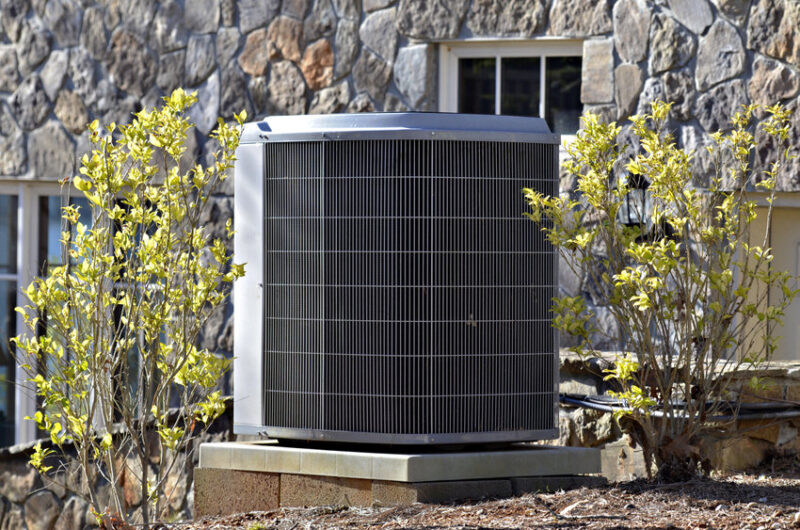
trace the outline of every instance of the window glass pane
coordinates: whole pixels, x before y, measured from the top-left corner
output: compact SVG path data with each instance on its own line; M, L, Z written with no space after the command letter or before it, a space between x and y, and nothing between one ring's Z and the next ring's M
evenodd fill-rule
M0 273L5 274L16 274L17 250L17 197L10 195L0 195Z
M528 116L539 116L540 80L540 57L521 57L519 58L503 58L501 64L501 89L502 93L501 100L501 113L505 115Z
M485 114L495 114L495 58L464 58L459 60L459 80L458 111L462 113Z
M40 198L39 221L39 252L40 274L45 275L48 266L62 265L62 248L61 243L62 219L62 196L44 196ZM81 207L79 221L87 226L91 226L91 208L86 197L70 197L70 204Z
M0 281L0 446L14 445L15 403L15 361L9 349L9 339L15 335L15 327L16 281Z
M546 62L546 84L547 94L545 100L545 118L552 131L559 134L575 134L578 130L582 107L580 99L582 57L547 57Z

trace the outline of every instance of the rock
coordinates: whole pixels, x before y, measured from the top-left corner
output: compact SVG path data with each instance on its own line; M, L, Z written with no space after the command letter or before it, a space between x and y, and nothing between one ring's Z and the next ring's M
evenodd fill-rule
M56 496L48 491L41 491L30 496L25 503L25 519L28 530L50 530L52 526L59 514L60 508L60 504Z
M286 16L278 16L269 26L267 36L268 40L274 45L275 49L279 52L279 56L298 63L301 59L301 48L303 26L301 22Z
M16 122L8 107L4 102L0 102L0 136L11 136L21 131Z
M157 65L156 59L150 55L145 44L139 36L132 32L124 29L117 29L112 36L106 59L106 64L110 78L119 88L140 98L155 81Z
M294 18L301 20L304 18L309 6L309 0L283 0L282 10L281 13Z
M16 43L19 38L23 27L25 18L30 7L29 0L4 0L0 6L0 16L2 20L2 26L11 41Z
M334 79L340 79L350 73L359 51L358 22L350 20L341 20L338 25L335 38L335 56Z
M9 176L19 175L25 172L27 161L27 152L25 142L25 135L21 132L16 132L8 136L0 136L0 153L3 153L0 157L0 175Z
M188 86L196 86L202 82L213 72L216 67L216 55L213 35L192 35L189 39L186 52L185 63L185 81Z
M645 59L647 52L651 15L651 11L646 0L620 0L614 4L613 13L613 26L615 46L618 54L623 61L635 63Z
M397 28L400 33L408 37L429 40L439 40L456 38L458 34L470 3L469 0L429 0L422 2L414 0L400 0L397 17Z
M396 13L396 9L392 8L375 12L367 16L361 26L359 31L359 35L363 45L369 48L381 58L388 63L393 63L397 47L397 33L395 29Z
M31 169L36 179L60 180L64 178L73 176L74 166L74 144L68 133L55 121L51 121L28 135L28 153Z
M19 78L17 56L15 47L11 45L0 45L0 91L7 92L13 92L19 86Z
M161 55L159 63L159 67L156 79L156 85L169 94L177 88L182 86L184 78L185 58L186 54L185 50L180 50L172 53Z
M752 2L749 0L712 0L722 14L735 23L738 27L742 27Z
M691 163L692 181L695 186L706 188L710 185L711 178L714 173L714 166L712 158L705 148L713 144L712 138L695 125L685 125L680 127L678 138L678 146L683 149L686 153L695 153Z
M73 0L48 0L47 6L44 16L44 21L50 29L53 34L56 41L60 47L67 47L77 45L80 37L82 15L80 6Z
M333 0L334 9L340 18L354 20L360 20L362 7L361 0Z
M705 32L706 28L712 24L713 20L712 12L708 0L667 0L669 7L680 22L694 33L699 35Z
M22 509L18 507L14 506L8 512L2 522L2 526L0 526L0 530L17 530L25 528L25 522L23 516Z
M34 74L25 79L19 86L12 96L9 101L10 108L17 121L22 128L26 130L31 130L39 126L46 118L50 112L51 108L51 104L44 90L39 76Z
M583 110L584 115L590 112L597 115L601 123L610 123L616 121L619 113L615 104L602 104L600 105L584 105Z
M355 88L357 92L366 91L373 100L382 101L392 74L392 67L368 49L362 49L360 56L353 69L353 79Z
M571 297L580 295L581 289L582 279L585 273L577 262L573 258L560 255L559 260L558 274L559 296L569 296ZM569 192L573 190L563 190Z
M220 91L219 74L215 71L209 77L197 90L198 94L198 101L189 109L188 114L192 121L203 135L208 135L211 130L216 126L216 120L219 115L220 97Z
M101 0L105 7L105 11L104 22L106 26L110 31L114 29L119 25L121 16L120 0Z
M700 123L707 132L725 131L731 128L730 119L736 112L742 110L742 106L748 103L744 80L734 80L716 86L707 92L700 95L695 104L694 113Z
M185 16L181 7L175 0L168 0L160 4L153 21L151 32L151 42L154 49L163 54L169 52L180 49L185 48L187 44L187 32L184 23ZM186 5L194 5L195 1L190 1Z
M65 502L62 512L56 520L54 525L53 530L73 530L83 528L88 508L88 504L78 497L74 496Z
M428 106L433 98L431 92L435 86L435 74L436 70L434 44L422 44L420 45L406 46L398 52L394 68L394 81L399 91L406 97L412 108L420 109L424 106Z
M499 2L492 0L474 0L467 16L467 26L474 35L487 36L531 36L543 30L546 22L547 12L547 2L542 0L508 0L504 2Z
M629 116L635 112L637 106L639 95L642 89L644 81L644 73L638 65L632 64L621 64L615 70L614 75L615 99L617 107L619 111L618 120Z
M306 86L302 74L295 65L288 61L281 61L272 65L267 91L267 113L271 115L287 115L304 114L306 109Z
M237 8L239 15L239 23L241 31L246 34L255 29L265 26L267 22L273 19L277 13L280 5L280 0L237 0Z
M80 134L85 129L88 122L88 114L86 108L79 95L74 92L67 90L60 92L56 101L54 111L55 115L62 123L67 130L76 134Z
M324 37L328 37L334 35L336 28L336 15L330 0L315 0L310 13L304 22L303 33L306 42L312 42Z
M241 42L241 34L237 27L221 27L217 33L216 38L217 59L219 64L225 65L232 61L239 49Z
M264 76L259 76L251 78L248 83L248 89L254 105L257 116L261 114L265 111L267 102L267 78Z
M654 17L650 32L650 54L648 65L650 76L664 71L685 65L694 55L696 46L694 38L690 32L671 17L663 14L659 14Z
M119 12L120 20L126 29L142 37L148 35L153 18L156 12L157 0L119 0ZM112 26L110 23L106 25Z
M142 109L138 99L129 95L123 96L118 94L114 105L107 110L100 121L103 123L114 123L118 125L122 125L131 123L134 113Z
M74 48L69 57L69 75L73 84L73 90L80 95L85 104L92 105L96 98L96 64L87 50L79 48Z
M93 93L95 99L93 103L88 103L85 97L83 99L84 103L90 106L92 110L95 114L102 115L106 113L116 106L119 99L119 91L111 82L106 79L101 79L97 84L96 90Z
M792 111L789 124L789 133L786 145L788 149L788 155L793 158L789 160L780 160L781 164L777 177L777 191L800 191L800 139L800 115L798 111L798 100L796 99L786 106L788 111ZM774 139L760 128L755 133L756 147L753 166L755 170L760 171L770 168L774 162L779 161L782 147L779 149ZM783 388L781 387L779 392L775 392L777 398L783 399ZM767 393L766 391L762 391L758 394Z
M315 93L308 110L308 114L329 114L338 113L342 111L348 103L350 99L350 89L347 81L343 81L336 85L323 89Z
M800 88L800 79L795 71L778 61L757 55L752 65L752 75L748 84L748 93L752 102L764 106L772 105L780 100L795 96Z
M153 86L140 100L141 107L147 109L160 109L163 105L163 98L164 94L157 86Z
M765 458L768 451L772 449L772 443L743 436L733 439L727 438L716 443L703 452L705 457L709 458L714 469L725 471L739 471L752 468L760 464Z
M796 38L797 29L800 25L800 6L796 2L784 0L759 0L757 4L751 9L747 29L747 47L769 56L787 61L796 67L800 67L800 39Z
M102 8L94 6L86 9L84 13L80 44L97 60L101 60L104 56L108 40Z
M584 42L583 63L581 89L581 101L588 104L607 103L614 101L614 62L613 49L614 45L612 39L604 39L602 40L588 40Z
M705 90L714 85L737 76L744 70L745 54L742 42L736 29L728 23L722 20L717 20L711 27L706 35L700 38L697 55L696 80L699 90Z
M252 105L248 97L247 81L242 72L236 65L231 65L222 69L221 82L220 107L220 115L226 119L231 119L243 110L247 111L247 116L253 116L254 110Z
M351 102L344 112L351 113L374 112L375 108L373 103L367 94L358 94Z
M663 82L660 78L649 78L646 81L639 97L639 102L636 109L636 114L649 114L652 110L651 104L655 101L662 101L666 100L665 89Z
M334 58L330 43L327 39L321 39L307 47L300 64L301 70L305 78L308 88L315 91L326 87L330 85L333 77L333 72Z
M27 76L46 59L50 52L51 48L51 39L50 35L37 19L31 19L30 21L26 21L22 28L17 46L17 56L19 63L19 70L23 77Z
M620 334L619 324L610 309L604 306L598 306L593 308L594 316L592 320L595 328L600 331L590 334L590 344L596 349L603 351L619 351L619 347L618 338Z
M579 2L568 0L555 0L550 10L548 34L564 37L569 36L586 36L597 35L610 32L614 29L611 17L609 0L586 0Z
M363 0L363 10L368 13L389 7L390 6L395 3L396 0Z
M383 109L384 112L407 112L410 110L409 108L402 99L393 94L387 93L384 100Z
M184 23L188 31L199 34L215 33L219 25L220 13L220 9L219 0L190 0L184 4Z
M689 121L692 117L692 110L696 95L694 84L694 77L689 67L679 70L670 71L663 75L664 90L666 101L674 103L671 109L671 116L682 121Z
M220 14L222 25L227 27L234 26L236 19L236 7L235 0L220 0Z
M40 76L43 86L48 97L51 101L55 99L63 83L69 68L69 53L65 50L56 50L51 53L49 58L40 72Z
M243 49L238 59L238 63L244 72L252 76L262 76L266 74L269 66L269 58L278 55L273 42L268 39L266 29L262 28L254 31L248 35Z

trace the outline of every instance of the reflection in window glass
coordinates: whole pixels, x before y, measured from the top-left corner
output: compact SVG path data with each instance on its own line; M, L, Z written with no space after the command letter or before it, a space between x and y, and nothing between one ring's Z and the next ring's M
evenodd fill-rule
M579 128L579 121L582 110L580 98L582 57L547 57L546 62L546 95L545 118L552 131L559 134L575 134Z
M496 79L494 58L461 58L459 62L459 80L458 109L459 113L482 114L495 114L495 83Z
M45 276L48 266L57 266L62 264L62 246L61 242L62 224L62 196L44 196L40 198L39 219L39 252L40 274ZM70 204L80 207L80 214L79 221L90 228L92 219L90 205L85 197L71 197Z
M534 117L539 116L540 82L540 57L520 57L518 58L503 58L501 62L501 114Z
M16 363L11 353L9 339L15 335L15 329L16 281L10 280L0 281L0 446L14 445L15 401L15 389L14 384Z
M0 195L0 274L16 274L17 250L17 197L9 195Z

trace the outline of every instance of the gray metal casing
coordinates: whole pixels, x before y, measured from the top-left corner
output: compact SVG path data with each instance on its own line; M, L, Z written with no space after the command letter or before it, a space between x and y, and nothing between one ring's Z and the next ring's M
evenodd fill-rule
M275 381L274 363L265 366L265 329L272 297L265 297L265 289L273 286L265 280L265 258L273 251L265 246L265 225L271 226L265 207L266 183L283 181L273 166L267 177L267 151L273 148L272 154L300 152L286 169L302 182L319 183L315 198L324 203L325 182L329 183L330 153L345 144L379 146L385 150L395 144L434 146L434 150L424 151L433 157L437 145L455 146L468 156L471 146L544 146L540 150L550 159L541 181L552 181L557 194L558 135L551 134L543 120L532 118L425 113L372 114L301 116L278 116L245 126L235 168L234 258L237 263L246 262L246 275L234 286L234 432L244 434L259 434L282 438L363 443L412 444L430 443L437 444L520 441L558 437L558 335L548 326L553 340L549 355L547 380L552 382L552 399L547 399L549 418L547 428L483 430L468 432L443 432L439 429L393 432L389 429L373 432L361 429L331 429L324 426L326 415L334 414L326 402L323 375L308 394L320 397L306 414L313 417L312 426L265 424L269 407L265 403L268 380ZM552 250L552 266L546 287L556 295L558 255ZM298 364L297 368L308 370L312 378L325 370L323 360L313 366ZM303 303L300 312L307 316L311 312L317 321L326 319L317 309ZM330 305L330 297L319 290L319 306ZM367 182L368 175L351 176L352 183ZM321 331L320 341L331 335L330 330ZM524 210L520 201L514 215ZM303 219L325 219L323 214ZM436 177L428 176L428 182L436 182ZM305 174L298 174L298 167L304 168ZM406 174L405 179L416 179Z

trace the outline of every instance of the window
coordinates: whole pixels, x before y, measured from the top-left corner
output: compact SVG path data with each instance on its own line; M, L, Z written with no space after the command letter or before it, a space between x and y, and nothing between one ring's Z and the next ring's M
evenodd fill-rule
M571 136L577 132L582 108L580 97L582 54L582 41L549 39L538 41L514 41L446 43L440 47L440 110L450 112L544 117L551 130L563 136Z

